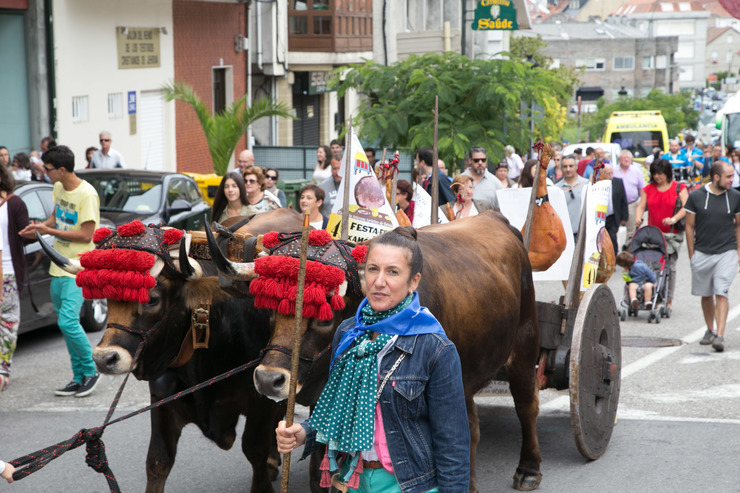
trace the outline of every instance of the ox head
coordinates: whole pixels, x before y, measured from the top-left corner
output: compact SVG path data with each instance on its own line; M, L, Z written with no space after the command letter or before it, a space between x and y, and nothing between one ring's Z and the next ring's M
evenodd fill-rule
M330 354L329 346L339 323L354 314L362 298L362 290L355 255L361 255L364 262L364 247L353 248L355 244L333 240L325 230L310 231L301 333L301 360L299 365L296 400L305 406L315 403L328 377ZM212 234L206 231L214 264L222 275L238 280L250 280L249 291L256 307L274 311L273 330L269 348L253 375L256 390L275 401L286 400L290 384L291 351L294 345L296 288L300 250L300 233L267 233L258 242L268 255L258 257L253 263L238 263L230 261L220 254Z
M189 326L191 307L197 307L200 299L218 300L222 294L216 277L203 277L203 266L186 255L191 238L179 230L145 226L137 220L114 231L99 227L93 238L97 248L82 255L79 260L65 258L41 240L42 246L53 262L68 272L76 274L76 280L86 299L105 298L108 302L108 327L92 355L100 372L108 374L126 373L131 367L133 356L143 335L148 335L147 344L134 369L137 378L150 379L160 375L177 354ZM149 333L156 324L159 329Z

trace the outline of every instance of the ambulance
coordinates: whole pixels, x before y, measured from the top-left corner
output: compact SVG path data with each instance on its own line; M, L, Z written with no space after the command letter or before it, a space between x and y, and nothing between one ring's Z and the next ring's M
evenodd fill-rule
M720 141L724 153L729 148L736 148L740 147L740 95L735 95L726 101L722 109L719 110L716 115L716 128L721 130Z
M627 111L613 112L608 120L603 138L604 142L618 143L624 149L631 151L636 161L641 162L653 152L653 148L658 147L664 152L668 152L669 142L666 123L660 111Z

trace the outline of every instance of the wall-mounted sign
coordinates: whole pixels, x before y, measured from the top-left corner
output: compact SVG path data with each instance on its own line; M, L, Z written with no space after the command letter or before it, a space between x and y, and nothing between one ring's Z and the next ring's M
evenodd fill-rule
M325 93L328 92L333 91L327 88L327 84L330 78L330 72L322 71L320 72L309 72L309 88L308 93L312 95Z
M160 67L161 62L160 57L160 28L144 28L116 27L118 62L118 69L141 68L151 68Z
M516 18L517 13L512 0L479 0L475 12L475 18L471 28L474 30L518 30L518 24Z
M136 112L137 108L136 95L136 91L129 91L127 95L127 103L129 118L129 125L130 135L135 135L137 131L136 120Z

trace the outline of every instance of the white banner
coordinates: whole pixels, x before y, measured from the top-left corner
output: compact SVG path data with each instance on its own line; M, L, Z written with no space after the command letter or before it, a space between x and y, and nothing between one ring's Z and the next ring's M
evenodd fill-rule
M584 266L582 280L580 288L583 292L594 283L599 263L601 248L599 241L599 233L602 228L605 228L608 206L611 196L611 180L602 180L586 188L587 193L586 202L586 239L584 253ZM603 234L607 234L605 230Z
M414 184L414 193L413 197L414 203L414 211L412 225L417 229L431 224L431 204L432 200L430 195L418 184ZM439 207L438 218L438 223L443 224L449 222L445 213L442 207Z
M357 243L365 241L397 227L398 223L383 190L369 164L365 153L354 131L352 131L349 147L345 150L340 175L342 179L326 229L335 239L339 239L341 235L341 222L344 205L344 189L346 177L344 171L346 165L345 160L350 160L350 182L348 227L348 240Z

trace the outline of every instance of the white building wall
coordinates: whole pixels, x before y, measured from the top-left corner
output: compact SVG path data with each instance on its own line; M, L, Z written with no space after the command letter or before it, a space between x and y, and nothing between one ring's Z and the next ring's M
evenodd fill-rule
M142 91L156 90L174 78L174 56L171 0L128 0L124 2L109 0L55 0L53 4L55 46L54 51L58 143L68 145L76 155L76 166L81 168L86 165L84 150L91 146L100 147L97 136L101 130L111 131L112 147L122 153L129 168L142 169L141 125L137 125L137 133L130 136L129 117L126 104L127 92L135 90L140 101ZM140 28L165 28L166 33L160 33L160 68L118 69L116 26ZM174 120L175 112L173 104L166 104L164 118L165 170L176 171ZM87 95L88 121L72 122L72 98ZM122 93L123 105L121 118L108 118L108 97L109 93Z

